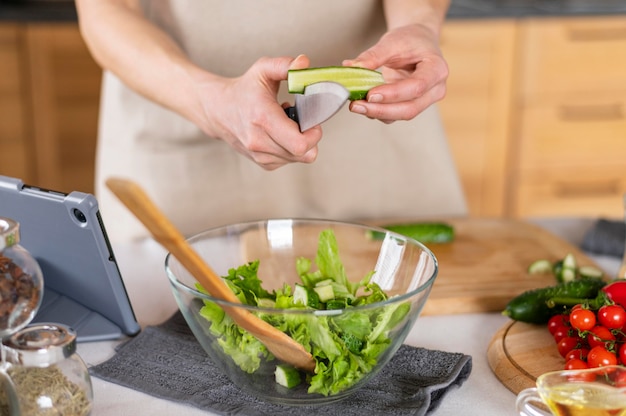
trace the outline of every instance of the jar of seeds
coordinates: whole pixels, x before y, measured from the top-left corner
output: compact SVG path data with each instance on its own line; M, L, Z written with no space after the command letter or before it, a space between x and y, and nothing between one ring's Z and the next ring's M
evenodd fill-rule
M20 245L19 223L11 219L0 216L0 338L4 338L29 324L32 320L40 306L43 294L43 277L39 265L32 255Z
M84 416L91 414L93 399L93 391L87 366L76 352L76 333L70 328L62 324L45 323L29 325L4 341L8 365L6 372L10 379L19 402L19 414L33 416L59 416L63 415ZM6 411L9 415L10 398L0 397L0 412Z

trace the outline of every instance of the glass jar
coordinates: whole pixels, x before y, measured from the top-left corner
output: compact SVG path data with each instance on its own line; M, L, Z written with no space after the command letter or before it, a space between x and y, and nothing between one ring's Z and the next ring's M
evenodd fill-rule
M86 416L90 414L93 406L93 390L87 366L76 352L76 334L71 328L60 324L44 323L30 325L16 333L4 341L8 365L6 372L10 379L19 402L19 414L36 416L61 415Z
M20 240L19 225L16 221L0 216L0 338L4 338L23 328L31 322L40 306L43 295L43 276L39 265L33 256L19 244Z

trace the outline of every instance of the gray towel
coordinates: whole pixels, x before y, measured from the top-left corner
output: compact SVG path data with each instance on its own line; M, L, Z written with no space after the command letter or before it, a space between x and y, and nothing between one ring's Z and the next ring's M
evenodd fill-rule
M451 387L459 386L469 377L472 366L471 357L464 354L430 350L403 345L392 359L380 373L353 395L341 401L324 406L306 407L290 407L263 402L241 391L215 366L192 334L180 313L176 314L162 325L146 327L140 334L119 346L114 357L90 369L93 376L161 398L187 404L222 415L270 416L293 415L325 415L360 416L366 414L424 415L436 408Z
M611 256L620 258L624 255L626 240L626 221L621 221L604 219L598 219L595 223L592 228L587 231L582 242L581 247L584 251L595 254Z

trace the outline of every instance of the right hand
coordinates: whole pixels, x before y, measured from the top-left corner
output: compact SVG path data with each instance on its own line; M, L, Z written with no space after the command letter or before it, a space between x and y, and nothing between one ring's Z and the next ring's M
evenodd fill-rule
M197 91L202 111L194 117L194 121L208 136L222 140L266 170L273 170L290 163L311 163L317 158L318 144L322 137L322 128L318 126L301 133L297 124L286 116L283 107L277 102L277 95L281 81L286 80L288 69L309 67L309 59L302 55L294 59L286 57L272 58L260 58L242 76L235 78L216 77L209 73L207 78L208 82L200 82Z

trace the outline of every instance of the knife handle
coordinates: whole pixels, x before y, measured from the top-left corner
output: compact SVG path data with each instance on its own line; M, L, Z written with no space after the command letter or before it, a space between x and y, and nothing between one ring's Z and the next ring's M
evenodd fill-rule
M288 117L294 121L299 124L299 121L297 111L295 106L291 106L293 107L288 107L284 109L285 112Z

